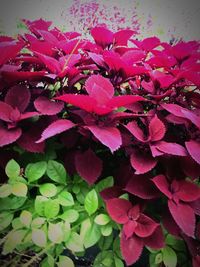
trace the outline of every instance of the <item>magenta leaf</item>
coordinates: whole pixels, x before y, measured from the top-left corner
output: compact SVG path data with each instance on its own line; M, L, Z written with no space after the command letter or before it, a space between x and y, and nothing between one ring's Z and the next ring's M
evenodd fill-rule
M111 127L106 127L90 126L85 127L88 128L99 141L110 149L112 153L118 149L119 149L122 144L122 140L120 132L117 128Z
M162 139L164 136L166 131L165 127L163 123L160 119L159 120L156 114L150 122L149 126L149 130L150 140L154 142L154 141L158 141Z
M197 185L191 182L187 181L179 181L179 189L177 193L176 192L176 197L177 195L179 199L185 202L191 202L196 200L200 198L200 187Z
M130 238L133 234L134 233L137 226L137 222L133 220L129 220L125 225L124 223L123 229L124 235L125 233L126 238Z
M143 97L139 96L127 95L123 95L125 96L118 96L114 97L108 101L108 107L114 108L119 107L125 106L131 104L133 104L139 101L144 101L145 99Z
M40 143L49 138L65 131L70 129L75 126L75 124L68 120L62 119L58 119L60 120L55 121L52 123L43 131L40 139L36 141L36 143Z
M157 175L157 176L152 179L152 180L159 190L170 199L172 198L172 194L169 190L170 186L165 176L163 175Z
M200 164L200 143L196 141L192 140L191 140L187 142L185 142L185 144L187 149L192 158L199 164Z
M135 263L140 257L141 256L144 245L143 240L140 238L134 235L130 238L127 239L124 232L123 231L121 236L120 243L120 244L122 255L127 265L129 266Z
M156 143L156 148L160 151L167 154L179 156L187 156L188 154L186 149L182 146L176 143L171 143L163 141L159 141L161 142Z
M8 91L5 98L5 102L14 108L18 108L18 110L23 113L28 106L30 101L31 93L30 95L30 90L26 87L22 85L18 85L11 87Z
M6 63L9 60L15 57L18 53L23 48L24 44L21 42L22 43L18 43L15 41L8 41L4 42L0 42L0 65L2 65Z
M114 36L114 41L115 45L120 46L127 46L127 43L130 38L134 33L134 31L127 29L129 30L121 30L115 33Z
M159 197L159 192L153 184L149 177L144 175L134 175L129 181L124 189L128 192L143 199L153 199Z
M135 170L135 174L143 174L153 169L156 165L157 164L157 160L153 158L150 154L145 154L142 152L138 151L134 151L131 155L130 160L132 166Z
M102 162L91 149L88 149L88 150L82 153L78 153L75 158L75 164L78 174L85 180L90 184L93 184L98 178L101 174L103 166L102 167Z
M8 104L4 102L0 101L0 119L4 121L9 122L11 121L11 113L13 112L13 108Z
M129 122L125 127L129 130L131 134L140 141L143 142L147 141L146 140L145 136L142 130L138 125L136 121L131 121L133 122Z
M113 37L114 37L112 32L109 30L103 27L96 27L91 30L91 34L94 39L96 43L97 44L103 48L104 48L113 43Z
M112 198L114 199L107 200L106 203L106 207L109 214L112 219L116 222L120 224L124 224L128 222L129 218L128 217L128 211L132 208L132 204L127 200L118 198Z
M57 103L59 102L52 101L48 98L43 96L39 96L34 102L34 105L37 111L41 113L43 115L54 115L58 113L63 109L64 105L62 102Z
M160 226L157 226L157 227L153 233L153 234L148 237L144 238L143 241L145 245L146 246L150 247L150 248L158 250L159 249L163 248L165 246L164 237L162 230Z
M152 235L152 234L158 226L159 225L152 220L152 219L147 216L143 214L142 213L137 221L137 225L135 229L135 234L138 236L144 238L142 237L147 237L151 235Z
M189 236L194 237L195 225L195 215L193 209L188 205L180 202L176 204L171 200L169 200L168 203L169 210L178 226L180 227L185 234Z
M10 144L14 142L21 136L22 132L23 131L19 128L12 129L8 130L0 125L0 147L2 147L6 145Z

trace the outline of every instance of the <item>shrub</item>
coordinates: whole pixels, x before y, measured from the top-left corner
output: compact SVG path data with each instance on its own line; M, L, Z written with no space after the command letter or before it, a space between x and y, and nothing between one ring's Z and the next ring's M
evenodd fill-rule
M56 28L50 29L51 23L40 20L32 22L24 21L31 32L14 39L3 35L0 39L0 74L0 134L2 185L0 189L1 227L3 254L19 251L35 251L36 255L23 266L28 266L35 260L46 254L41 266L60 266L73 264L70 259L62 255L65 248L78 255L91 246L98 244L100 251L94 262L94 266L123 266L123 258L127 265L134 264L140 257L144 248L148 250L150 257L150 266L188 266L192 262L194 267L199 266L199 235L200 193L199 183L200 171L200 87L199 41L181 42L175 45L164 43L154 36L140 41L132 37L134 32L130 30L122 30L115 33L103 27L96 27L91 30L91 35L94 41L81 38L78 32L61 32Z

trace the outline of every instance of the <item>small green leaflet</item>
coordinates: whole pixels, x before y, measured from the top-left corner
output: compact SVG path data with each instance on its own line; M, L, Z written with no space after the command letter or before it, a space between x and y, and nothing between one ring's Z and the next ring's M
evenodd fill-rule
M96 191L94 190L96 189L92 189L86 196L85 198L84 205L85 209L89 215L89 216L96 212L96 211L98 208L98 196Z
M72 194L66 191L61 192L58 196L58 201L60 205L65 206L73 206L74 204L74 200Z
M177 263L177 256L174 250L168 246L167 246L162 249L163 261L166 267L176 267Z
M41 229L33 229L32 232L32 240L34 244L40 247L45 247L47 243L47 240L45 232Z
M49 160L48 162L47 169L47 174L49 178L55 182L62 184L66 184L66 180L67 176L66 171L64 167L61 163L58 162L53 160Z
M74 263L73 262L69 257L65 256L59 256L59 262L57 262L57 266L60 267L75 267Z
M12 185L12 194L14 194L16 196L21 197L25 197L27 195L28 189L27 185L21 182L18 182Z
M0 213L0 231L1 231L8 227L12 221L14 216L12 215L14 214L5 211L5 212Z
M47 163L44 161L39 161L41 162L33 163L28 164L25 170L25 175L28 179L29 182L34 182L38 180L45 174L47 167Z
M42 195L46 197L52 197L56 195L57 193L57 187L52 183L47 183L43 184L39 186L39 190L41 194Z
M4 198L8 196L12 193L12 186L9 184L2 184L4 185L0 186L0 198Z
M32 219L32 215L29 211L23 210L20 215L20 220L21 222L24 226L29 227L31 223Z
M11 159L7 164L5 170L7 176L11 179L16 179L20 174L20 167L18 163L13 159Z

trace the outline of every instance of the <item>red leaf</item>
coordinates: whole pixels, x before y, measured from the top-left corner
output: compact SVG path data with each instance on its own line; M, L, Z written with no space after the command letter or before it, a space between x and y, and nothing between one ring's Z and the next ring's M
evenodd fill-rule
M178 226L180 227L185 234L189 236L194 237L195 225L195 215L193 210L189 205L182 203L175 204L172 200L169 200L168 203L169 210Z
M100 194L104 201L106 201L110 199L116 198L123 194L124 193L121 188L122 187L116 186L111 186L113 187L109 187L100 192Z
M2 147L6 145L10 144L14 142L20 137L22 132L20 128L16 128L14 129L8 130L5 128L1 126L0 127L0 147Z
M136 221L132 220L129 220L125 225L124 223L123 229L124 235L125 233L126 238L130 238L133 234L135 231L137 225Z
M170 199L172 198L172 194L169 190L170 186L165 176L163 175L159 175L155 177L152 180L159 190Z
M108 45L112 44L113 40L113 33L109 30L103 27L96 27L91 30L91 34L94 39L96 43L97 44L103 48L107 47Z
M24 44L22 43L18 43L15 41L9 41L5 42L1 42L0 45L0 65L2 65L6 63L9 60L15 57L18 53L23 48Z
M145 245L146 246L150 247L150 248L158 250L159 249L163 248L165 246L164 237L162 230L160 226L158 226L151 236L148 237L143 239L143 241Z
M43 96L39 96L34 102L34 105L37 111L44 115L54 115L58 113L63 109L64 105L62 102L58 102L52 101L48 98Z
M134 31L130 30L121 30L117 32L114 35L114 41L115 45L120 46L127 46L127 43L130 38L134 33Z
M200 143L196 141L192 140L191 140L187 142L185 142L185 144L187 149L192 158L199 164L200 164Z
M143 142L147 141L146 140L145 136L142 130L138 125L136 121L131 121L133 122L129 122L125 127L129 130L131 134L140 141Z
M185 202L191 202L196 200L200 198L200 187L197 185L191 182L187 181L179 181L179 189L177 193L176 191L176 196L178 196L178 198Z
M39 143L49 138L65 131L70 129L71 128L75 126L75 124L68 120L62 119L58 119L60 120L55 121L51 124L42 132L42 136L41 137L36 143Z
M187 157L182 157L180 161L181 167L183 170L186 176L190 177L192 179L197 179L200 175L200 165L194 160L189 156Z
M111 127L103 127L93 126L89 126L85 128L88 128L99 141L110 149L112 153L120 147L122 143L122 140L120 132L117 128Z
M107 200L106 203L106 207L109 214L112 219L116 222L120 224L124 224L128 222L129 218L128 217L128 211L132 208L132 204L127 200L118 198L112 198L114 199Z
M26 81L24 80L31 81L41 81L41 79L45 76L46 72L44 71L36 71L32 72L26 71L4 71L1 73L3 78L7 85L8 84L12 84L21 81Z
M147 176L143 175L134 175L129 181L126 186L125 189L126 191L143 199L151 199L159 197L159 192L154 185L151 180Z
M154 142L154 141L158 141L162 139L164 136L166 131L165 127L163 123L160 119L159 120L156 114L150 122L149 126L149 130L150 140Z
M137 221L137 225L135 229L135 234L140 237L147 237L151 235L152 235L152 234L158 226L159 225L152 220L152 219L147 216L143 214L142 213Z
M34 53L38 56L38 57L51 72L51 73L55 74L59 74L61 72L61 68L59 62L55 59L53 57L47 56L37 52Z
M161 142L156 143L156 148L162 152L166 153L167 154L179 156L187 156L188 154L187 155L187 150L182 146L176 143L171 143L163 141L159 141Z
M122 255L125 261L128 266L134 264L140 257L144 246L143 241L143 240L134 235L130 238L127 239L124 233L122 232L121 238L120 240L120 244Z
M11 113L13 112L13 108L9 105L8 104L1 101L0 102L0 119L4 121L9 122L11 121Z
M132 167L136 170L135 173L136 174L142 174L147 172L151 170L156 166L157 162L158 161L151 156L152 155L146 154L141 153L143 152L138 151L134 151L131 155L130 160Z
M90 184L93 184L98 178L101 174L102 170L102 162L91 149L89 149L83 153L80 154L80 153L76 155L75 160L75 164L78 174L85 180Z
M125 106L131 104L133 104L139 101L144 101L145 99L143 97L139 96L127 95L123 95L125 96L118 96L114 97L108 101L107 106L113 109L114 108Z

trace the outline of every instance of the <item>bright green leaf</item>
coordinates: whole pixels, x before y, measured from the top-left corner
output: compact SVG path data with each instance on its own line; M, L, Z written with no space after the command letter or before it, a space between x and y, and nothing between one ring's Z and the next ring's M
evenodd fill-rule
M56 199L54 200L47 200L49 201L45 202L45 206L44 211L45 217L50 218L54 218L58 215L60 208L60 206L57 200Z
M16 196L21 197L25 197L27 194L28 188L26 184L19 182L18 182L12 185L12 194L14 194Z
M73 206L74 204L74 200L72 194L68 192L65 191L61 192L58 196L58 201L60 205L65 206Z
M13 252L13 251L22 241L27 232L27 230L16 230L9 232L9 233L3 246L3 249L2 254L5 255L9 254L9 253Z
M177 256L174 250L168 246L167 246L162 249L163 261L166 267L176 267L177 265Z
M45 204L48 200L49 199L43 196L36 196L35 203L35 210L40 216L44 216Z
M66 247L73 252L80 252L84 251L83 242L80 236L80 234L79 236L76 232L72 232L70 236L70 237L66 243Z
M31 223L32 219L32 215L29 211L25 210L23 210L20 215L20 219L21 223L27 227L29 227Z
M62 184L66 184L66 177L67 177L65 168L64 167L61 163L58 162L53 160L49 160L48 162L47 169L47 174L50 179L58 183Z
M157 253L159 254L156 254L155 260L155 264L159 264L162 263L163 259L162 253Z
M96 244L99 240L101 236L101 233L100 228L97 224L93 223L92 223L90 227L91 228L88 228L85 234L84 239L84 244L85 248L87 248L91 247Z
M84 205L85 209L89 215L91 215L96 212L96 211L98 208L98 197L96 192L94 189L92 190L86 195Z
M34 219L33 220L31 224L31 228L40 228L45 222L46 221L45 218L41 217L38 217Z
M56 195L57 193L57 188L54 184L50 183L46 183L41 185L40 184L39 190L42 195L46 197L52 197Z
M13 229L15 229L15 230L23 228L24 226L21 221L19 217L18 217L14 219L13 218L12 225Z
M70 223L72 223L76 221L77 221L78 217L79 219L79 214L76 210L72 209L70 209L66 211L58 217L60 218L61 218L61 219Z
M6 174L10 179L14 179L18 177L20 174L20 167L18 163L13 159L11 159L7 164L5 170Z
M114 255L114 259L115 267L124 267L124 265L123 261L119 258L115 256Z
M8 212L3 212L1 213L0 214L0 231L1 231L8 227L12 221L13 219L13 214Z
M8 196L12 193L12 186L9 184L2 184L4 185L0 186L0 198L4 198Z
M105 225L110 222L110 217L108 215L104 214L100 214L96 216L95 220L94 220L96 224L101 225Z
M105 225L101 227L101 232L103 236L109 236L112 232L112 226L110 225Z
M33 229L32 232L32 240L34 244L40 247L45 247L47 243L47 240L45 232L41 229Z
M114 185L114 180L112 176L110 176L104 179L99 182L98 183L95 187L98 193L99 192L100 192L105 189Z
M41 162L32 163L28 164L25 170L25 175L28 179L29 182L33 182L38 180L45 174L47 167L47 163L44 161L39 161Z
M69 257L65 256L59 256L59 262L57 264L58 267L75 267L74 263L73 262Z

